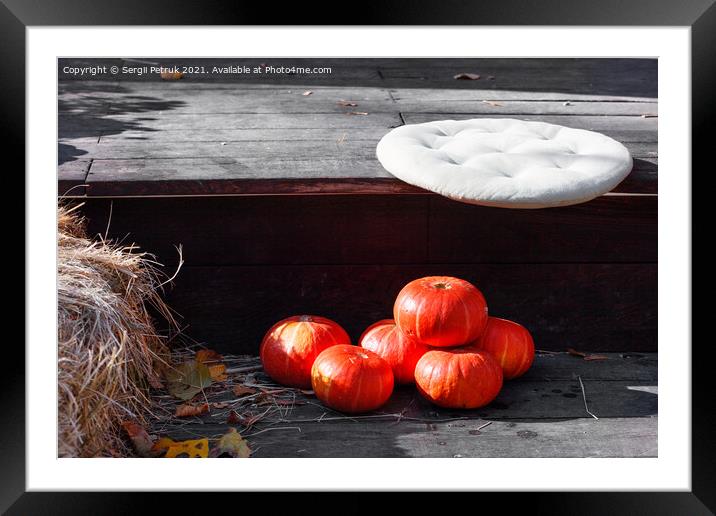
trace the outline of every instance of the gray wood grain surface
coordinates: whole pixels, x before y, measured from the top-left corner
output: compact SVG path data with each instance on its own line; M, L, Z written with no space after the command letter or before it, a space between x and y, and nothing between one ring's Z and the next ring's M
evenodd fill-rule
M61 191L86 181L90 188L73 190L81 195L102 196L334 193L416 193L424 190L405 184L385 171L375 157L375 145L390 129L401 124L478 117L511 117L600 131L626 144L636 159L634 171L615 191L630 194L657 194L658 110L656 95L656 60L643 59L542 59L346 60L327 59L318 64L334 67L331 76L246 76L220 80L213 74L190 75L179 81L162 81L153 76L91 81L61 80L59 88L59 178ZM215 65L200 59L161 59L161 64ZM217 66L234 64L261 65L256 59L221 59ZM461 72L480 73L480 80L455 80L454 75ZM293 61L277 58L270 63L279 66ZM110 60L112 64L137 65L131 61Z
M472 410L453 410L436 407L422 398L412 386L402 386L396 389L386 405L370 413L346 416L328 409L312 395L297 393L294 405L268 417L249 429L239 425L237 429L248 439L256 457L652 457L658 456L657 375L657 354L608 353L603 360L588 361L565 353L537 355L533 367L524 377L507 382L496 399L484 408ZM154 421L152 430L159 435L167 435L176 439L207 437L214 440L227 431L230 406L212 410L203 417L180 420L170 416L163 416ZM235 397L216 385L208 395L211 401L224 400L236 404ZM238 405L247 414L264 408ZM585 411L585 399L589 410L598 420Z

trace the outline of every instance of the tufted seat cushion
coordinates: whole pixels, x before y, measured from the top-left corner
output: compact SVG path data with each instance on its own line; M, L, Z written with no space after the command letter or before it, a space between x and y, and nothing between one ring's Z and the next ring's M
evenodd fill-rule
M628 150L620 143L600 133L545 123L504 118L498 119L483 118L457 121L448 120L401 126L391 131L382 138L377 147L377 157L387 171L406 182L462 202L507 208L538 208L568 205L585 202L609 191L621 182L632 169L632 160Z

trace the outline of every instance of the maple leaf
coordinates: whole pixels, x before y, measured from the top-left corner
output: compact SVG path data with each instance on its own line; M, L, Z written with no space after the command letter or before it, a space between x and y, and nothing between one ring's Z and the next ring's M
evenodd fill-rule
M221 437L215 448L211 449L210 457L220 457L226 455L233 458L248 458L251 453L248 443L244 440L235 428L229 428L228 432Z
M167 384L167 389L170 394L182 400L189 400L204 389L212 384L213 380L209 368L203 363L192 360L183 363L175 367L168 369L166 374Z

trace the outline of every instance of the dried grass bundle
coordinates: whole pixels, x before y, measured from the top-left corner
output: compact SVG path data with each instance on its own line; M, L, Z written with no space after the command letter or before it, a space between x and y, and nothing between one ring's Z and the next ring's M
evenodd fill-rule
M161 276L149 254L137 252L134 246L122 246L101 240L95 241L88 239L84 231L84 221L71 209L60 206L58 210L58 330L59 350L58 361L59 457L106 456L127 451L119 430L119 421L131 418L144 421L149 406L148 386L160 386L161 371L168 357L168 348L163 337L157 335L149 309L150 305L176 329L172 314L160 297Z

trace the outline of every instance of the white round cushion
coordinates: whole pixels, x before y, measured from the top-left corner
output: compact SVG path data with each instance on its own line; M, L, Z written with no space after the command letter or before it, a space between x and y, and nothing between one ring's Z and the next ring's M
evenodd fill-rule
M457 121L447 120L401 126L392 130L382 138L377 147L377 157L386 170L403 181L459 201L489 206L515 208L538 208L569 205L588 201L613 189L630 173L633 164L630 154L622 144L600 133L545 123L504 118L496 119L483 118Z

